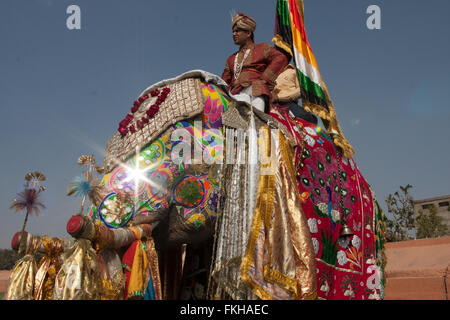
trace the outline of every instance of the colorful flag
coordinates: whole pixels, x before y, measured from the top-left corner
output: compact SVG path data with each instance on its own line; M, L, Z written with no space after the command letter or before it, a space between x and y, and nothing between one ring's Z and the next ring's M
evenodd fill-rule
M303 9L303 2L294 0L278 0L276 11L276 27L274 43L281 48L291 54L294 59L298 72L301 89L301 98L312 103L320 105L328 110L328 100L322 78L319 71L315 57L312 51L306 35L302 17Z
M303 0L277 0L276 11L275 35L272 40L275 45L288 53L293 57L299 78L301 90L301 97L304 109L313 113L319 116L326 121L327 129L333 135L333 139L336 145L343 148L344 154L348 156L355 151L344 137L339 125L334 107L330 99L324 82L318 68L317 62L313 53L306 34L304 24L304 14Z

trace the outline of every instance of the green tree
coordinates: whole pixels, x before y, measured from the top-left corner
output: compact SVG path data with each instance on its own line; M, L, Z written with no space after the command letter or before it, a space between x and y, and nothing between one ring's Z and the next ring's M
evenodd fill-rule
M425 238L434 238L443 236L447 235L448 231L448 226L443 223L443 218L437 214L437 209L434 204L428 208L428 213L423 211L424 210L419 210L419 214L416 220L417 229L416 231L416 235L418 239Z
M388 242L401 241L412 239L412 237L409 233L414 229L414 208L413 199L409 192L412 187L409 183L405 186L400 186L400 192L396 191L393 195L389 194L386 200L388 211L392 214L393 218L392 220L386 216L384 221L386 226L386 238Z
M20 256L17 251L10 249L0 249L0 270L12 270L14 267L16 263L20 258ZM40 261L40 260L44 255L38 252L33 254L35 261Z
M0 249L0 270L11 270L14 266L19 257L18 253L16 251L9 249Z

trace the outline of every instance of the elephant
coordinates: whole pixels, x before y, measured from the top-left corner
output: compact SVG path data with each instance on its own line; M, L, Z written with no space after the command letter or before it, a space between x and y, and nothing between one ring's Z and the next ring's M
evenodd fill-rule
M295 116L276 104L272 105L268 113L261 112L245 102L238 101L229 93L227 84L218 76L201 70L192 70L171 79L161 81L145 89L133 103L131 109L118 124L118 129L107 143L99 194L91 204L88 215L77 220L92 223L90 237L102 233L114 238L106 229L117 232L142 226L140 234L152 237L159 266L154 266L153 271L159 269L164 290L161 298L170 299L382 299L384 294L384 217L373 190L363 177L351 156L333 143L333 135L317 124ZM132 233L128 232L128 239L114 248L125 262L129 252L137 249ZM72 218L68 229L78 230L79 223ZM105 230L97 232L100 224Z
M288 141L293 151L293 161L301 208L308 227L317 267L317 297L325 299L376 299L383 296L383 213L370 186L361 174L353 158L347 155L334 145L332 135L318 125L296 117L277 108L272 108L268 114L255 110L248 104L234 100L225 83L219 77L201 70L193 70L172 79L162 81L145 89L124 119L120 122L118 130L108 143L104 162L105 172L102 183L108 189L100 205L92 207L90 214L94 220L100 220L110 228L119 228L129 224L151 223L154 228L153 233L158 249L186 244L195 246L209 240L218 232L217 221L223 213L224 202L231 196L226 190L230 184L226 160L236 160L236 154L229 155L241 147L249 147L249 123L253 121L253 129L259 130L265 126L277 129ZM115 216L111 209L114 198L127 195L130 200L125 205L126 210ZM350 236L339 237L344 227L351 230ZM239 133L244 134L239 145ZM232 140L228 131L235 133ZM236 141L239 146L231 146Z

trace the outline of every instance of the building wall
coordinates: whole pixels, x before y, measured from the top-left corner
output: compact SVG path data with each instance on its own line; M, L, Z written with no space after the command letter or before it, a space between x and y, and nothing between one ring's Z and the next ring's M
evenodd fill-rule
M416 221L421 209L425 213L429 212L428 207L434 205L437 209L437 214L443 218L443 222L448 226L449 233L447 234L450 235L450 213L449 209L450 205L450 195L446 195L448 196L443 196L414 201L414 217ZM417 224L416 229L417 231Z
M385 247L386 251L387 262L385 272L386 279L385 300L448 300L450 287L450 237L440 237L442 238L422 239L387 243Z
M11 271L7 270L0 270L0 296L6 292L8 286L8 282Z

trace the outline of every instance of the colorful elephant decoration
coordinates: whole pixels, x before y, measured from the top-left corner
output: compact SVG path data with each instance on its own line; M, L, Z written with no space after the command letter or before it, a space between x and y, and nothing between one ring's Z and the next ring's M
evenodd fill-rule
M33 248L44 253L53 267L40 272L39 281L34 284L36 294L17 289L25 284L13 277L24 268L24 261L15 267L6 298L39 299L318 299L368 300L384 298L384 236L383 215L372 189L360 172L353 158L335 146L333 138L324 128L296 117L275 105L266 113L255 110L248 104L234 100L226 85L219 77L200 70L193 70L172 79L164 80L145 89L119 123L118 129L108 143L105 155L100 200L91 204L87 213L75 217L80 224L73 228L74 219L67 226L72 239L53 239L28 235L31 243L45 240L45 245L36 244ZM42 262L27 271L38 275ZM51 251L57 242L60 249ZM350 233L342 236L345 227Z

